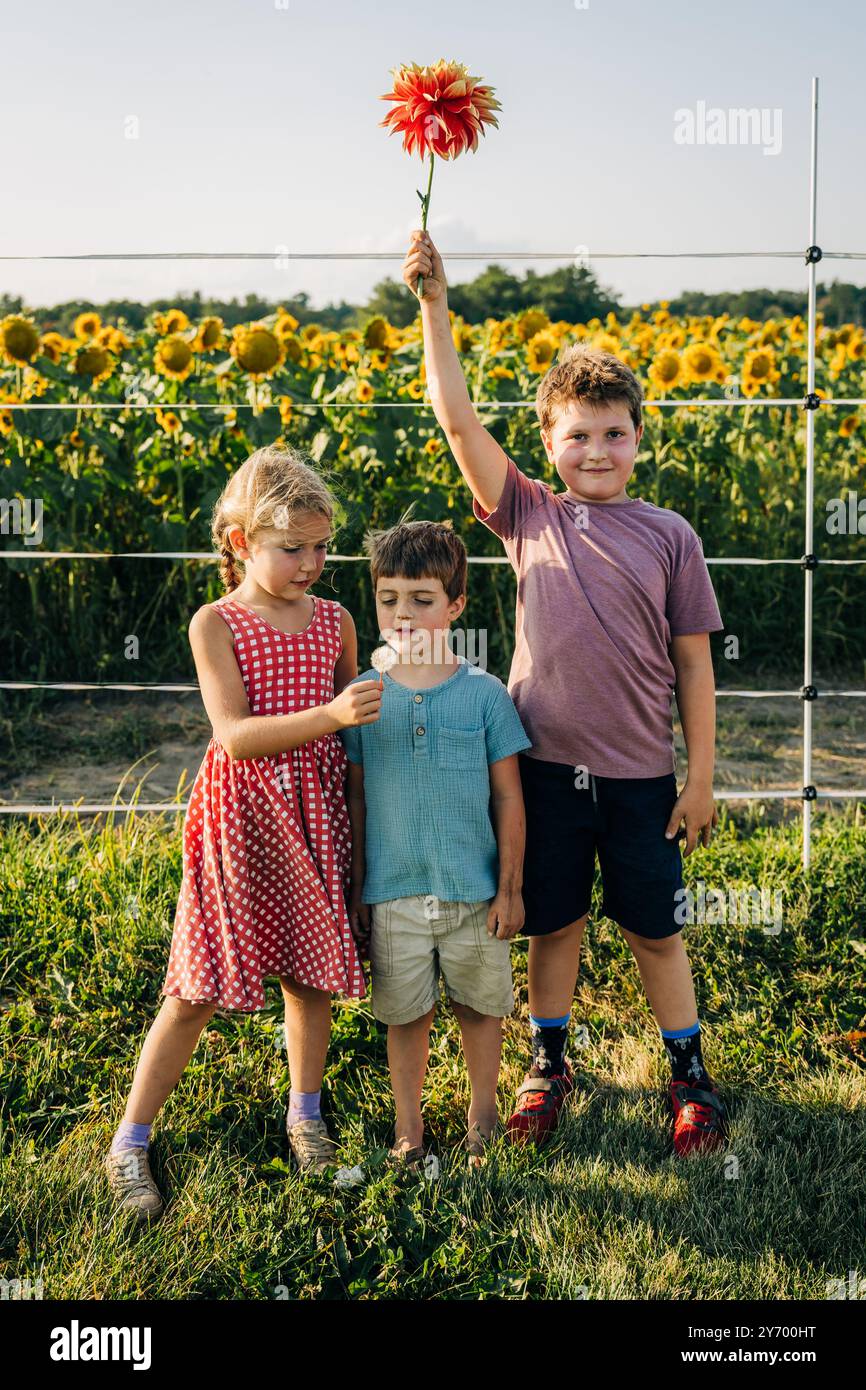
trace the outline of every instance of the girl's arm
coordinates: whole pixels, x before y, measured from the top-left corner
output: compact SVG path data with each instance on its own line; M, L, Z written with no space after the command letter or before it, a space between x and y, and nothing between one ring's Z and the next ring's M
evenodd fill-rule
M206 605L194 614L188 630L202 697L215 737L231 758L240 760L273 756L343 728L367 722L377 717L381 700L377 681L359 682L342 691L330 703L293 714L266 716L252 715L240 671L234 654L232 633L224 621Z

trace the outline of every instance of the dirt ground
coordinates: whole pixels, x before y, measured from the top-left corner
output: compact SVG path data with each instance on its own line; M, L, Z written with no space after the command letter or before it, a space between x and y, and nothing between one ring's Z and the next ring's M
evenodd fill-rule
M22 728L7 726L4 742L12 754L0 772L0 804L107 803L120 791L118 800L126 804L138 786L141 803L185 800L212 733L197 691L186 693L56 694L51 704ZM718 698L715 790L798 790L802 785L802 702L795 698ZM828 696L813 703L813 783L820 789L866 789L866 700ZM769 821L800 814L802 802L767 802L761 817ZM675 721L678 778L681 786L688 765L679 723ZM754 681L757 689L797 688L788 680ZM833 682L837 688L859 688L863 682ZM728 804L746 811L746 802Z

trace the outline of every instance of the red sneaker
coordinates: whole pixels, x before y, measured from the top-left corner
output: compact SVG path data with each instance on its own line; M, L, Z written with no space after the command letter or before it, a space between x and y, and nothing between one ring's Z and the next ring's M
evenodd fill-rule
M718 1091L691 1087L684 1081L670 1082L670 1100L674 1118L673 1140L675 1153L680 1156L698 1152L712 1151L724 1145L727 1138L725 1126L726 1111Z
M526 1075L517 1093L517 1104L506 1125L507 1137L510 1143L544 1142L557 1127L559 1114L565 1100L573 1089L572 1075L568 1062L563 1063L563 1073L545 1078Z

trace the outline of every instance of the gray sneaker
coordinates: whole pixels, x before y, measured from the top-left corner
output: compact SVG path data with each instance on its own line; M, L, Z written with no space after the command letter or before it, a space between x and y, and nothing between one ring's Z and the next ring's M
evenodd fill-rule
M156 1218L163 1212L164 1204L150 1170L147 1148L142 1146L114 1153L109 1152L105 1158L105 1166L111 1191L120 1199L121 1209L132 1214L140 1221Z
M301 1170L311 1170L320 1172L337 1164L337 1144L329 1137L325 1122L321 1119L312 1119L299 1121L289 1127L287 1118L286 1127L289 1144Z

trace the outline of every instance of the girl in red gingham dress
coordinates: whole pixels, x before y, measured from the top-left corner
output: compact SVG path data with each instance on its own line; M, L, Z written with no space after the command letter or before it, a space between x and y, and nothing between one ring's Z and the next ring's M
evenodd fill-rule
M192 789L183 830L183 873L160 1011L144 1044L124 1116L106 1160L110 1183L125 1207L141 1216L159 1215L163 1203L150 1173L146 1152L153 1118L180 1076L214 1007L247 1012L264 1008L263 977L278 976L283 991L291 1088L286 1132L300 1167L324 1168L336 1159L336 1147L321 1117L319 1100L331 1025L331 995L362 998L366 987L345 904L351 878L352 844L344 787L346 756L337 730L378 719L381 697L376 680L350 684L357 675L357 640L351 616L337 602L307 593L322 573L335 502L321 478L293 451L259 449L234 475L214 508L213 529L226 596L197 610L188 629L201 691L214 731Z

